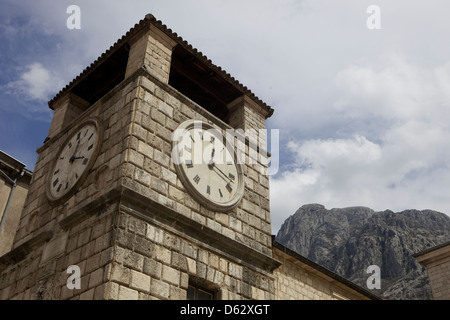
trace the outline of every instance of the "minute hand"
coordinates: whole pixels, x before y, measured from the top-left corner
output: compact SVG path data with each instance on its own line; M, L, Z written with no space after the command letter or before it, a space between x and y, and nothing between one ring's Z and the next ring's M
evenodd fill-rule
M217 169L221 174L231 182L234 182L231 178L224 173L220 168L215 165L215 163L212 163L212 167Z

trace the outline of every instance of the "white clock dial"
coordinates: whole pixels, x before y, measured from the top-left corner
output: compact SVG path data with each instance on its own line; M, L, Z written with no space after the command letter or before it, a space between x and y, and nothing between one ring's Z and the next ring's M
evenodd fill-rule
M197 200L210 209L221 211L225 211L230 209L237 205L243 194L243 176L241 166L237 164L235 160L234 151L227 145L222 136L221 131L203 122L192 120L188 120L179 127L174 136L174 144L176 161L174 161L181 180L186 188Z
M67 141L64 143L56 157L52 169L49 173L47 185L47 194L49 199L53 201L67 198L76 188L81 181L85 178L96 157L100 142L100 129L97 121L91 120L78 127Z

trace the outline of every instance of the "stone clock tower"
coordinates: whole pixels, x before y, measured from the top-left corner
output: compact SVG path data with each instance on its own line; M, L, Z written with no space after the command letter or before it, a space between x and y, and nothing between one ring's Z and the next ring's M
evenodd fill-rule
M272 256L272 247L267 168L264 144L256 143L255 134L260 133L273 110L237 81L152 16L147 15L107 51L57 94L48 104L54 113L47 140L37 151L38 157L29 193L11 251L0 259L0 299L184 299L188 298L241 299L275 299L274 270L279 264Z

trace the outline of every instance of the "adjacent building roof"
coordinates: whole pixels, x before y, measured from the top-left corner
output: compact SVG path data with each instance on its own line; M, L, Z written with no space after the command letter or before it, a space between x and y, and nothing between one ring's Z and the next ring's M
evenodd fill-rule
M274 247L304 264L321 273L333 279L362 294L373 300L382 300L382 298L361 287L341 276L318 264L309 259L286 247L280 243L275 241L275 237L273 235L272 240L272 246Z
M414 254L413 253L413 257L417 258L426 254L437 250L443 248L447 246L450 246L450 241L448 241L430 248L428 248Z
M25 169L26 165L8 154L0 150L0 174L4 176L8 181L10 181L16 178L21 174L27 176L25 177L31 178L31 171Z

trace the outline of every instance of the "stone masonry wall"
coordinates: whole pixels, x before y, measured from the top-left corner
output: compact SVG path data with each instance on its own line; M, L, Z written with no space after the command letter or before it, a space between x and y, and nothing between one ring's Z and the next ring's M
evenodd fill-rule
M450 299L450 258L447 258L447 261L440 261L442 262L433 266L428 266L427 270L431 285L433 294L433 298L437 300L446 300Z
M214 212L203 207L188 194L177 176L171 157L172 144L171 139L172 133L180 123L188 119L198 119L212 123L220 124L224 129L231 128L170 87L149 76L140 78L140 85L132 129L132 136L124 182L125 186L144 196L150 197L156 201L199 223L246 245L269 256L271 255L271 234L268 177L259 173L264 170L264 165L258 162L245 166L245 184L246 188L244 198L237 208L227 213Z
M61 144L72 132L66 127L38 150L38 158L32 178L31 185L13 245L13 249L0 265L0 299L62 299L78 297L85 293L84 297L95 295L97 297L102 296L106 264L111 257L113 216L117 211L117 198L112 197L114 190L120 190L120 186L125 158L124 151L128 149L132 104L136 95L137 77L127 80L106 95L80 116L77 122L93 117L100 118L104 128L103 140L100 153L87 178L80 186L78 191L65 203L50 205L46 197L45 188L52 161ZM70 276L65 272L71 263L81 267L82 287L90 293L75 290L70 292L64 291L66 279Z
M274 299L273 279L261 272L255 272L253 268L240 265L235 259L230 259L191 241L186 236L140 219L122 212L116 242L116 250L111 277L111 284L107 299L186 299L186 291L189 283L197 283L208 284L208 289L215 291L218 299Z
M425 254L424 256L418 259L424 259L425 263L422 261L420 262L426 266L432 290L434 300L450 300L450 244L448 244L443 246Z
M274 249L274 258L280 261L283 264L273 272L276 278L275 289L276 295L275 300L339 300L368 299L365 296L336 281L333 283L330 278L323 275L321 276L308 270L308 268L295 259L275 248Z
M240 260L193 239L182 239L180 232L168 231L164 224L153 226L145 218L145 231L152 230L161 236L137 234L129 226L125 229L120 205L123 188L161 205L176 215L180 215L210 230L270 258L271 254L271 235L269 205L268 178L260 174L262 164L255 163L245 168L245 195L239 206L229 213L213 212L202 207L187 194L176 174L171 158L171 134L181 121L194 118L216 123L227 129L226 125L164 83L139 68L138 71L84 112L76 122L97 116L104 125L103 141L100 153L89 176L67 202L54 206L49 204L44 191L52 161L61 144L72 132L64 128L40 149L31 187L16 236L13 249L28 248L28 243L35 243L19 262L10 261L2 266L0 281L0 298L5 299L93 299L136 297L141 298L180 298L185 296L187 283L196 279L213 284L222 298L274 298L273 279L267 273L250 264L243 265ZM81 270L81 289L68 289L66 282L69 276L66 271L69 265L78 265ZM145 253L139 251L141 242L150 243ZM42 239L43 233L47 238L36 244L37 239ZM178 245L167 243L172 238ZM149 212L144 211L140 215L148 216ZM120 229L115 225L121 220ZM151 263L157 270L149 268ZM129 273L129 284L125 279ZM131 236L134 242L128 242Z

